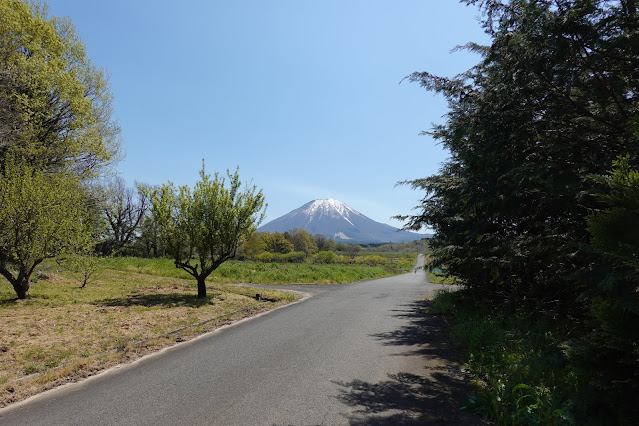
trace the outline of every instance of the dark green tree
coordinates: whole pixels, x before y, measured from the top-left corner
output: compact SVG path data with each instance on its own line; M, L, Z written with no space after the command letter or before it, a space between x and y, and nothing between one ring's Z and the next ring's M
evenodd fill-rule
M482 61L467 72L454 78L444 78L421 72L410 75L407 79L446 96L450 109L446 122L429 132L451 152L451 157L437 175L408 182L411 186L427 191L419 214L408 218L407 228L418 229L428 224L436 230L432 243L434 262L459 278L478 297L548 310L571 309L575 307L575 297L584 290L580 277L596 260L585 246L590 242L585 220L594 205L588 175L605 173L617 155L630 153L633 162L639 158L639 142L632 125L638 118L639 74L639 36L635 2L593 1L540 1L516 0L508 1L465 1L480 5L486 14L484 25L493 42L487 47L470 44L465 47L482 55Z
M613 187L597 186L591 175L605 175L618 156L625 156L629 170L639 165L639 14L636 1L578 0L465 0L484 11L483 24L492 41L488 47L469 43L466 48L481 55L479 64L455 78L440 77L424 72L413 73L406 78L446 97L450 109L445 122L428 132L450 151L450 158L435 176L404 182L426 192L416 215L406 216L408 229L419 229L427 225L437 232L431 241L433 263L459 278L475 301L557 321L557 327L570 324L573 339L565 344L573 367L580 369L584 394L592 390L584 416L615 423L627 421L638 414L635 404L630 401L639 390L639 364L637 358L638 285L636 267L628 261L627 242L605 234L635 215L623 204L603 206L599 192L614 194ZM632 239L633 230L623 237Z

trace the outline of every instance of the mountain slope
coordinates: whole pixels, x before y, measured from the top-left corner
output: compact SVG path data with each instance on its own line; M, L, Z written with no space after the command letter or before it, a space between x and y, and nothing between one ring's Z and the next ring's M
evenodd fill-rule
M336 242L368 243L402 242L417 240L427 237L426 235L403 231L386 224L379 223L358 212L340 201L332 199L321 199L312 201L260 227L257 231L278 232L283 232L294 229L304 229L311 234L321 234L335 239Z

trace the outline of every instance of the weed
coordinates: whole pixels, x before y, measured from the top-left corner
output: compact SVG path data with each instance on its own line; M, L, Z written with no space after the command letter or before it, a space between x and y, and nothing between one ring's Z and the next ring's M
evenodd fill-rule
M36 373L40 370L39 369L36 365L32 364L28 364L24 369L23 371L25 375L28 375Z

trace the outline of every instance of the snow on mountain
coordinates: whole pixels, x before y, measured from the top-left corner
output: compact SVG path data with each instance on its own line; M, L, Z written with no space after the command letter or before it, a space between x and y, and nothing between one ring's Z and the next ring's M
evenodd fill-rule
M294 229L304 229L313 234L321 234L334 239L338 242L371 243L401 242L417 240L426 237L425 235L399 230L389 225L377 222L367 217L337 199L319 199L310 202L260 227L257 231L276 232L283 232Z

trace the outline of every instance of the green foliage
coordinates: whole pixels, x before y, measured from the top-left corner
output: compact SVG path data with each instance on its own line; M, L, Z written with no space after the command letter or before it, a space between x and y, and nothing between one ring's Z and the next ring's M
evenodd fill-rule
M71 272L80 276L82 283L81 288L85 288L87 284L95 278L99 271L103 269L104 262L101 260L104 259L97 254L93 245L85 245L85 246L77 249L72 253L59 259L58 263Z
M476 304L462 292L440 292L435 296L431 313L452 317L453 328L450 335L455 345L463 350L468 361L465 368L473 379L475 392L467 404L467 408L478 412L500 424L514 425L539 424L575 424L574 414L581 400L578 394L579 375L570 365L565 349L566 329L558 330L551 324L510 312L485 308Z
M111 116L111 96L104 71L94 66L88 58L84 47L69 19L49 18L45 7L38 3L15 0L0 0L0 132L0 192L0 272L13 286L19 298L29 297L29 279L35 267L44 259L92 246L92 239L98 232L99 226L87 200L88 194L79 179L95 178L103 168L116 159L119 146L119 128Z
M206 297L205 279L224 262L236 256L237 249L257 227L263 218L264 195L254 186L243 189L237 169L233 174L227 171L228 187L225 179L216 173L213 178L205 173L204 164L200 173L200 179L192 191L187 185L176 188L170 181L152 194L152 214L157 225L164 245L175 262L175 266L184 270L196 278L198 285L198 297Z
M101 166L109 163L117 152L119 128L111 118L111 97L104 71L94 66L87 57L85 50L70 21L65 18L48 18L45 8L34 3L12 0L0 0L0 7L0 92L0 160L9 151L49 168L67 168L86 177L95 176Z
M11 283L19 298L29 298L29 280L36 266L44 260L65 253L73 252L80 246L87 246L91 237L91 224L87 223L87 212L85 192L77 176L70 173L47 173L10 156L5 158L4 169L0 175L0 273Z
M290 252L294 250L294 245L286 237L283 233L261 233L260 235L264 242L266 251L273 253L285 254Z
M269 252L265 252L267 251L261 253L256 256L256 259L262 262L272 262L274 257L274 254Z
M469 4L477 4L485 14L483 23L491 40L490 47L470 43L465 47L483 56L479 64L455 78L441 78L428 73L413 73L407 79L444 95L450 104L446 122L430 132L452 155L436 175L407 183L426 192L418 214L408 218L407 228L433 227L437 235L430 241L434 265L457 277L473 299L484 306L550 322L558 330L567 319L572 327L570 340L565 342L569 368L584 400L576 417L604 423L623 423L639 416L639 408L632 399L639 393L638 332L639 315L637 255L637 166L639 159L639 89L639 12L636 2L600 1L465 0ZM544 400L548 388L555 402L562 399L545 376L540 381L512 378L498 394L509 413L516 412L516 401ZM554 402L537 409L540 421L547 422L557 406ZM510 367L498 362L490 389L501 389L499 371ZM557 347L556 342L546 341L549 351ZM486 355L485 347L472 355ZM520 382L528 386L513 391ZM504 415L501 422L515 422ZM604 177L613 161L613 170ZM481 327L479 319L472 326Z
M386 263L386 259L382 256L378 255L369 255L358 258L358 263L362 263L370 265L382 265Z
M255 259L262 254L266 252L266 243L263 237L263 233L257 232L250 234L244 243L239 247L238 252L238 259Z
M299 263L255 261L241 261L231 260L223 264L209 276L208 281L215 283L250 283L273 284L319 284L346 283L384 277L409 271L416 260L412 259L396 258L388 258L384 265L371 266L364 264L341 263L325 264L303 262ZM157 276L181 278L190 278L189 274L183 270L175 267L171 259L159 258L115 257L101 260L104 269L146 274ZM273 256L266 252L260 255Z
M320 234L314 235L315 245L318 251L336 251L336 244L333 238L329 238L325 236Z
M302 252L308 255L314 253L317 249L314 238L304 229L293 229L295 230L288 231L284 233L285 238L293 245L293 250L298 252Z
M281 255L280 257L280 261L282 261L292 263L299 263L305 261L306 257L306 253L302 251L294 251Z
M604 194L598 194L606 209L588 217L588 230L591 236L592 246L599 252L632 268L639 268L639 227L633 225L639 223L639 171L630 168L630 157L626 155L618 158L613 164L613 168L608 175L592 177L605 188Z
M335 263L338 259L338 257L335 252L331 251L320 251L315 255L313 259L315 263L321 263L328 264Z
M639 157L639 141L634 122L639 114L636 86L638 80L639 54L629 40L638 40L636 6L626 8L616 2L586 2L513 0L476 2L488 13L484 22L493 43L486 47L470 44L466 47L483 55L483 60L468 72L451 79L415 72L407 78L446 96L450 107L446 123L435 127L431 133L453 154L437 175L409 182L412 186L427 191L419 215L409 217L408 228L433 227L437 233L431 241L435 265L441 265L482 298L532 309L563 311L580 309L575 302L585 285L576 278L598 260L585 248L589 242L585 219L597 201L589 195L593 184L586 176L604 173L617 155L629 153L633 159Z

